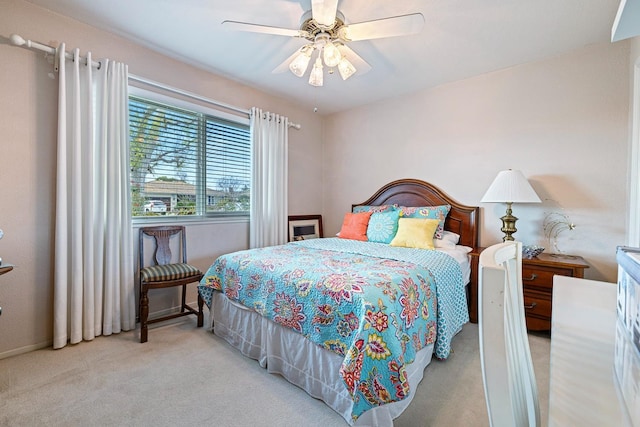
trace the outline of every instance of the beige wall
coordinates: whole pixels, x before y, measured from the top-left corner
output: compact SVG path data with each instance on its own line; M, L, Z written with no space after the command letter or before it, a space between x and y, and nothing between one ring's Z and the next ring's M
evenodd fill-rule
M500 216L504 215L505 205L479 203L498 171L510 168L522 170L542 199L553 199L540 205L514 205L514 215L519 216L517 238L527 244L548 244L543 237L542 224L544 213L558 210L558 203L578 226L574 231L561 235L560 248L566 252L583 256L591 266L585 274L592 279L616 281L615 247L625 243L625 217L628 144L629 82L629 43L595 45L554 58L511 68L438 87L330 116L325 119L325 174L324 189L325 228L328 234L338 232L344 212L350 209L351 203L363 201L386 182L401 178L418 178L434 183L462 203L481 206L481 244L486 246L501 241Z
M13 33L47 44L63 41L71 48L79 47L83 53L91 49L94 58L106 57L129 64L130 73L245 109L255 106L287 116L293 121L302 125L302 130L290 130L289 171L289 210L291 214L321 213L322 164L314 159L322 158L321 118L295 104L171 59L127 41L119 37L52 13L21 0L3 0L0 4L0 226L6 234L0 242L0 258L16 265L15 270L0 277L0 304L3 308L0 324L0 358L50 343L52 335L53 255L57 82L46 75L53 70L42 53L9 46L8 37ZM222 224L190 225L188 229L190 259L200 268L206 269L216 255L248 247L248 222ZM175 301L175 292L170 291L151 300L151 311L164 310ZM194 291L189 299L196 300Z

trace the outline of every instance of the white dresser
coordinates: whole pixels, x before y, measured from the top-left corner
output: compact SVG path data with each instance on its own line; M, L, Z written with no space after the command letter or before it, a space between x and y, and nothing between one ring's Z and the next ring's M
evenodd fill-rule
M620 394L620 390L614 372L614 359L616 336L616 307L617 291L615 283L600 282L563 276L555 276L553 291L551 351L550 362L549 426L565 427L570 426L606 426L611 427L632 425L629 412Z

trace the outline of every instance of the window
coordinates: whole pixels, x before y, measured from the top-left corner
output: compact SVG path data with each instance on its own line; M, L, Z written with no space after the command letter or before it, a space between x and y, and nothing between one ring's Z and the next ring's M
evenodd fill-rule
M184 103L177 100L170 104L133 95L129 99L130 149L131 183L133 217L173 216L194 218L249 214L250 186L250 133L248 123L237 122L215 115L215 111L202 112L198 105L193 105L193 109L183 107Z

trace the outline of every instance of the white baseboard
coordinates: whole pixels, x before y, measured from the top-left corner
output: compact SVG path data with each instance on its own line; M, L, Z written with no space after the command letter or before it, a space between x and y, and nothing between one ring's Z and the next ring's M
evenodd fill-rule
M11 357L37 350L43 349L48 347L52 347L54 341L50 340L45 342L30 345L10 350L0 353L0 360Z

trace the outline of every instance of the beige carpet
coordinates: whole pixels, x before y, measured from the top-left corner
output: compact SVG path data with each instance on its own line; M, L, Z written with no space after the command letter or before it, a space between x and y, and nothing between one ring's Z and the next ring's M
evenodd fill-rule
M0 426L166 426L199 425L232 426L347 426L343 419L325 405L276 375L269 374L253 360L244 357L206 329L195 329L195 318L184 318L149 330L149 343L139 344L137 333L132 332L106 337L57 350L44 349L0 361ZM478 354L477 325L467 324L453 342L454 354L445 362L435 360L428 366L411 405L395 422L395 427L458 426L488 426ZM550 340L543 336L531 336L530 339L540 394L542 420L547 419L548 383Z

